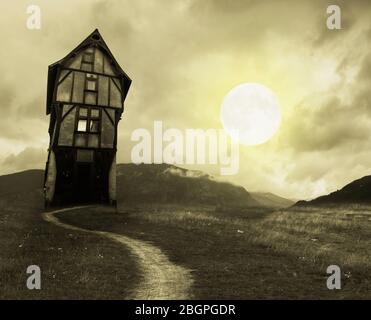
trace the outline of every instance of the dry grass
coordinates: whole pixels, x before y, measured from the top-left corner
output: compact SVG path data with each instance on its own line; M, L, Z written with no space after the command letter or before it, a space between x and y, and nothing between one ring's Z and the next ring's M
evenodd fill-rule
M64 221L81 227L120 233L142 240L148 241L161 248L173 262L191 269L194 278L193 297L207 299L253 299L282 298L286 299L307 298L371 298L371 278L370 273L371 255L371 208L358 206L338 208L300 208L271 212L243 211L237 210L217 211L209 207L184 208L172 205L150 206L131 208L121 207L118 214L104 208L66 213L59 216ZM135 262L125 248L108 240L90 235L73 232L56 227L41 220L41 204L32 200L36 195L19 195L10 200L0 199L0 240L2 245L0 254L1 290L0 297L4 299L14 298L39 299L89 298L98 299L104 298L123 299L140 279ZM340 265L343 273L343 290L330 292L326 287L326 267L332 264ZM25 288L26 267L31 264L39 264L43 274L41 291L30 291Z
M118 244L97 236L66 230L50 224L42 220L42 201L34 201L42 197L32 194L33 201L23 201L29 199L27 195L16 196L9 199L0 199L0 241L1 245L0 256L0 299L124 299L133 287L139 280L140 275L136 272L136 263L125 248ZM34 263L41 268L41 290L27 290L26 285L26 268Z
M368 215L371 215L371 208L366 208L359 210L348 208L320 208L316 209L312 208L307 208L299 209L296 208L285 211L275 212L268 217L252 225L253 235L251 241L269 246L278 251L287 251L293 254L298 255L305 259L321 264L323 268L330 263L342 266L344 270L348 270L352 269L360 271L364 274L368 272L371 268L371 239L369 236L371 229L371 222Z
M371 207L355 207L329 208L296 208L276 211L261 219L232 219L228 217L218 217L210 210L204 209L177 210L175 214L173 209L169 208L151 211L141 211L137 213L138 217L152 223L161 223L176 226L181 226L190 230L211 228L216 232L229 232L234 229L242 231L246 235L248 242L266 246L280 252L286 252L314 262L323 262L323 268L331 260L335 264L341 265L346 269L360 269L371 270L371 240L369 236L371 229Z
M168 254L171 260L193 270L196 285L193 289L194 298L218 299L271 298L370 298L371 287L370 266L370 238L371 223L368 219L369 208L313 209L303 208L262 214L258 218L255 212L216 212L211 208L184 208L169 205L167 206L149 206L133 208L121 208L120 214L102 214L99 210L61 217L70 223L92 228L126 234L135 238L148 241L158 246ZM332 264L339 265L343 272L343 290L337 292L326 290L326 267Z
M142 214L142 218L152 222L159 221L173 225L182 224L189 230L211 228L217 233L221 234L236 229L245 237L249 245L254 244L267 247L278 253L289 254L295 256L299 259L313 264L321 270L325 270L331 264L340 265L346 278L357 277L363 286L370 287L371 253L371 239L370 235L371 227L371 208L363 206L350 206L352 207L328 208L294 208L287 210L276 211L261 219L234 219L217 217L204 211L197 212L185 211L178 212L175 216L172 211L163 211L159 214Z

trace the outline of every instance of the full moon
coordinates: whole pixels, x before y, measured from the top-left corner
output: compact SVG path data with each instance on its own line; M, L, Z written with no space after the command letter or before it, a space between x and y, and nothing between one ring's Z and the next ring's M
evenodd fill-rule
M224 129L233 139L238 141L242 144L249 145L257 145L262 144L270 140L275 133L279 129L281 119L279 103L273 92L263 85L255 83L244 83L233 88L225 97L222 104L220 116Z

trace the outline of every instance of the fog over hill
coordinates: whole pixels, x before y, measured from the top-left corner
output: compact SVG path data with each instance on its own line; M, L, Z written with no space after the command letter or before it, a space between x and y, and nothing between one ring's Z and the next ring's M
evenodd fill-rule
M269 208L287 208L293 205L294 205L295 201L281 197L272 193L266 192L250 192L250 193L254 199L258 201L262 206Z
M117 164L117 199L119 203L137 204L148 203L193 205L207 205L225 207L256 207L283 208L292 205L292 201L282 198L270 193L255 192L251 193L244 188L227 182L221 182L200 171L186 169L167 164ZM0 176L0 195L3 201L23 198L26 205L43 205L42 191L44 174L44 170L28 170L8 175Z
M242 187L225 182L216 181L210 176L199 171L189 170L166 164L121 164L117 166L118 186L118 202L139 202L174 203L196 205L204 204L209 205L231 206L240 207L261 207L260 203L253 198L250 193Z

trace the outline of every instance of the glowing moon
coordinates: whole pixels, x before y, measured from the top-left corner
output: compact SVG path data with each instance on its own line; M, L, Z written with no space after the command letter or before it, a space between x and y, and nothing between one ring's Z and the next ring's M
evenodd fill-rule
M223 127L232 138L246 145L258 145L267 142L275 133L279 129L281 118L280 111L280 107L277 99L272 91L263 85L255 83L244 83L233 88L225 97L222 104L220 116Z

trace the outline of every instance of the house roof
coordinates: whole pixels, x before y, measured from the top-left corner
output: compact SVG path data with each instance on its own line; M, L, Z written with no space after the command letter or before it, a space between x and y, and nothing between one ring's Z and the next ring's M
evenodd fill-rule
M52 64L48 68L47 98L46 105L46 113L49 114L54 90L58 67L65 64L68 60L81 51L93 45L98 47L111 58L112 63L115 67L119 74L118 76L122 79L123 91L126 94L130 86L132 81L129 76L125 73L115 58L105 42L98 29L95 29L92 33L75 48L70 53L60 60Z

